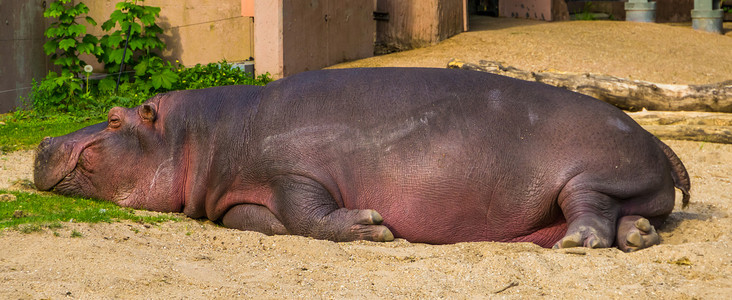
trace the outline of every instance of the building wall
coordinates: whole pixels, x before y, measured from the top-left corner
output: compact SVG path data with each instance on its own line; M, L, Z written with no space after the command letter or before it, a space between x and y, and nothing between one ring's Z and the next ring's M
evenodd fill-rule
M377 21L377 44L389 51L416 48L431 45L463 31L463 0L377 0L376 10L380 12L386 12L390 15L388 21Z
M0 59L0 109L0 113L5 113L21 105L20 97L27 98L33 79L39 81L43 79L52 65L44 52L42 47L45 42L44 31L50 23L43 16L45 0L0 0Z
M304 71L318 69L341 62L372 56L375 34L375 21L373 20L374 0L274 0L270 1L255 1L255 45L256 69L258 74L269 72L275 79Z
M552 20L552 0L499 0L499 16L504 17L523 18L550 21Z
M656 22L660 23L671 22L691 22L691 11L694 7L694 0L654 0L656 3Z

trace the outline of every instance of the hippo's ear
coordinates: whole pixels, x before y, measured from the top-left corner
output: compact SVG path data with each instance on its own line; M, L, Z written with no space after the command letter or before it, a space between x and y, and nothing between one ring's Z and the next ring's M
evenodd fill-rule
M141 105L138 109L138 113L143 120L151 122L154 122L156 117L156 109L157 109L155 104L149 103L150 104L145 104Z

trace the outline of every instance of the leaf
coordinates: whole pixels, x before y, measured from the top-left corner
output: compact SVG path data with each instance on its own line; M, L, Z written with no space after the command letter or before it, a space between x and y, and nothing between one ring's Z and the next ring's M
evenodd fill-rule
M49 38L53 38L57 36L58 29L55 27L49 27L44 33L45 36Z
M117 64L121 64L122 60L123 53L123 49L113 49L109 55L109 60Z
M75 21L74 17L70 15L64 14L63 14L59 16L58 19L61 24L73 24Z
M77 45L77 49L79 52L80 53L92 53L94 50L94 45L90 43L81 43Z
M152 14L156 16L158 16L161 10L161 8L160 7L150 6L145 6L144 8L145 14Z
M44 43L43 47L46 54L47 55L51 55L49 54L55 53L58 47L58 43L57 42L53 40L50 40L45 43Z
M140 24L136 23L130 23L132 30L130 32L131 35L136 33L140 33L142 32L142 28Z
M140 39L134 39L136 40L131 40L129 43L129 48L132 50L142 49L143 43L144 42Z
M127 19L127 14L119 10L114 10L110 16L110 20L111 20L115 22L121 23Z
M124 42L124 37L118 34L113 34L106 39L106 45L109 47L121 47L120 44L123 40Z
M170 89L173 83L178 80L178 75L173 72L169 69L166 69L161 72L157 74L152 75L151 78L152 83L155 88L158 89L161 87L165 89Z
M116 23L114 20L110 19L106 21L101 26L104 31L109 31L114 27Z
M146 14L147 15L140 16L140 19L144 26L150 26L155 23L155 19L156 19L154 15Z
M134 69L136 71L135 75L137 76L141 76L144 75L147 70L149 60L143 60L135 66Z
M76 91L80 91L81 90L81 86L79 82L79 80L75 80L71 79L73 80L69 80L69 89L71 94L72 94Z
M150 35L151 34L156 34L163 33L163 29L158 26L159 25L153 24L152 25L146 26L145 29L146 34Z
M121 11L122 10L126 10L130 8L134 4L126 2L118 2L115 6L116 9Z
M97 24L97 23L92 17L88 16L85 18L88 23L94 26L98 25Z
M57 18L62 14L65 9L63 5L61 3L57 2L53 2L49 7L44 13L44 17Z
M68 25L67 31L70 36L80 36L86 33L86 28L84 25L78 24L74 24L69 26Z
M95 45L99 43L99 39L95 36L90 34L88 34L84 36L82 40L83 43L88 43L93 44Z
M116 81L110 76L99 81L98 86L99 90L103 92L110 92L114 91L116 85Z
M77 40L73 39L69 38L70 39L64 39L59 42L59 48L64 49L62 50L68 51L68 49L75 46L77 42L75 41Z

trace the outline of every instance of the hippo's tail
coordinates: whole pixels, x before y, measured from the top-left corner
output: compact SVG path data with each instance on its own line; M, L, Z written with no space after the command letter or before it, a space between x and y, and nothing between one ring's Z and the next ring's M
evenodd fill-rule
M688 205L690 197L690 179L687 171L685 167L681 161L672 149L667 145L654 136L654 139L659 147L660 147L667 157L670 163L672 170L671 174L674 182L675 187L679 189L683 194L682 203L682 207L686 208Z

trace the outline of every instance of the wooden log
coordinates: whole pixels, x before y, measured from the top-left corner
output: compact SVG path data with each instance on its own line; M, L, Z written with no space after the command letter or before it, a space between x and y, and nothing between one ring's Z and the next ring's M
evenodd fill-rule
M640 112L627 112L628 115L641 125L683 125L706 126L726 126L732 128L732 114L724 113L696 112L672 112L650 111L642 111Z
M586 73L582 74L558 72L535 72L525 71L496 62L481 60L478 64L468 63L454 59L448 63L448 68L473 70L488 72L529 81L534 81L560 87L594 97L614 105L622 109L632 111L638 111L644 108L649 110L682 111L732 112L732 80L706 85L683 85L659 84L645 81L631 80L611 76Z
M672 112L643 111L639 112L628 112L627 114L642 126L646 130L660 138L720 143L732 144L732 114L722 113L698 112Z
M687 140L705 142L732 144L732 128L725 126L708 126L686 125L642 125L644 129L661 139L666 139Z

